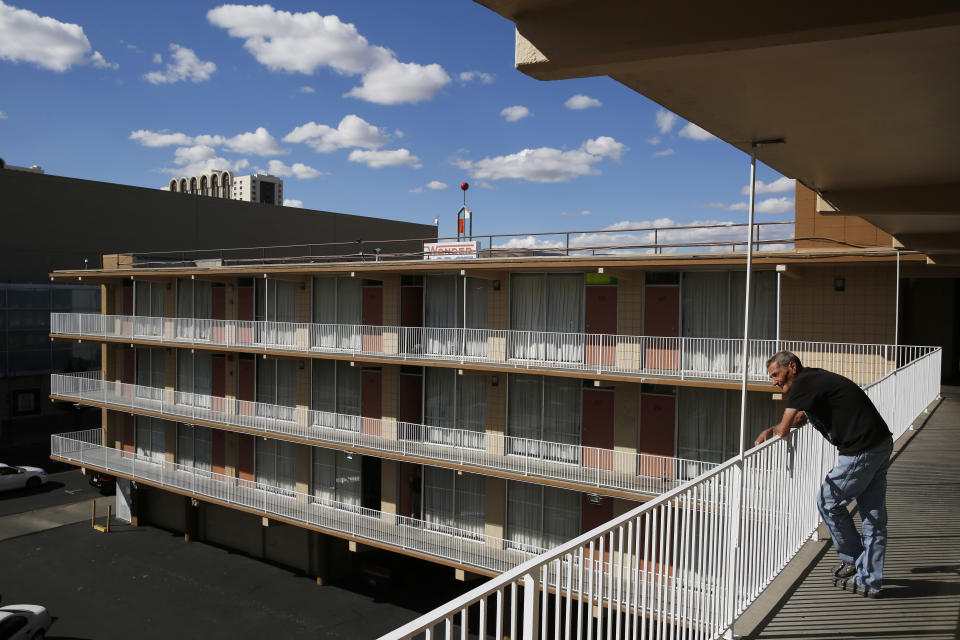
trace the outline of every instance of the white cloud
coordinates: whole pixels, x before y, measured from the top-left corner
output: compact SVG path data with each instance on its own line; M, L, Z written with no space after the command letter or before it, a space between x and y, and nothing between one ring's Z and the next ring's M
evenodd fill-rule
M90 58L90 62L95 68L119 69L119 64L107 61L99 51L94 51Z
M675 154L675 149L669 148L654 152L654 157L661 157L670 156Z
M199 174L208 169L228 170L232 172L236 172L249 167L249 161L245 159L231 161L222 157L218 157L212 147L200 144L188 147L180 147L175 150L174 162L178 167L161 169L163 172L179 176L186 176Z
M581 94L577 94L568 99L564 104L565 107L572 110L581 110L593 107L598 107L602 106L602 102L600 100Z
M75 65L91 64L98 67L117 68L116 64L107 62L99 52L90 53L91 46L81 26L59 21L51 17L43 17L31 11L10 6L0 0L0 59L15 62L28 62L49 70L63 72Z
M451 79L439 64L423 65L399 62L392 51L383 47L371 45L353 24L344 23L335 15L321 16L318 12L294 13L278 10L271 6L222 5L207 12L207 19L213 25L226 29L230 36L243 39L245 48L262 64L272 70L310 74L323 67L328 67L343 75L362 75L362 85L352 89L345 95L381 104L413 103L432 99Z
M0 111L0 120L4 120L8 119L8 118L7 114L3 111Z
M593 215L593 212L588 210L583 210L578 213L574 212L561 211L560 216L588 216Z
M253 132L246 132L224 140L223 144L229 149L236 152L264 156L286 154L288 151L280 147L274 137L263 127L259 127Z
M300 143L306 143L319 153L327 153L343 148L353 148L376 149L389 142L389 136L380 129L355 115L349 114L342 119L336 129L326 125L310 122L295 128L283 138L283 142Z
M646 140L648 144L653 145L658 145L662 140L660 136L654 136Z
M158 65L161 64L163 59L161 54L159 53L155 53L153 57L153 63Z
M515 122L531 115L532 114L527 107L520 105L507 107L501 110L500 115L505 118L509 122Z
M761 180L756 181L756 194L760 195L765 194L781 193L793 191L795 188L795 180L787 177L781 177L770 183L765 183ZM750 185L748 184L741 188L741 194L748 195L750 191Z
M162 71L154 71L143 75L144 79L153 84L164 84L182 81L190 81L196 83L207 81L216 70L216 64L210 61L201 61L192 50L172 42L169 46L171 53L172 61L167 63Z
M794 212L795 209L794 200L788 197L780 197L778 198L769 198L757 202L755 206L755 212L762 214L781 214ZM726 206L727 210L734 211L749 211L749 206L747 202L739 202ZM712 202L710 206L714 206Z
M692 123L688 123L678 132L681 137L683 137L698 141L704 141L714 139L715 136L698 126Z
M194 138L182 133L173 133L155 132L142 129L131 132L129 139L136 140L143 146L149 147L182 146L192 145Z
M577 150L564 150L546 147L534 149L524 149L516 153L504 156L488 157L478 161L454 159L454 165L470 172L471 177L482 180L519 179L531 182L548 183L565 182L586 175L594 175L602 173L593 166L607 156L618 160L626 150L626 146L609 137L599 137L587 141Z
M283 206L288 207L303 208L303 203L301 200L291 199L284 199Z
M287 177L294 176L299 179L311 179L323 175L323 172L302 163L295 163L291 166L286 165L281 161L273 159L268 162L268 173L283 177Z
M440 181L434 180L426 183L426 188L435 191L444 190L448 188L447 184Z
M366 164L369 168L376 168L408 166L414 168L422 168L418 156L413 155L405 148L391 150L366 150L356 149L351 152L348 157L348 161Z
M412 189L411 189L407 192L412 193L422 193L425 191L423 187L417 187Z
M662 134L670 133L677 119L676 115L664 109L660 109L656 114L655 118L657 127L661 135Z
M601 136L595 139L588 140L582 145L582 149L590 154L612 158L619 161L624 153L628 148L623 144L608 136Z
M459 73L459 80L463 83L467 83L476 80L484 84L493 84L495 77L493 74L479 71L467 71Z
M311 86L302 86L298 89L300 93L308 94L312 94L316 92L315 88Z

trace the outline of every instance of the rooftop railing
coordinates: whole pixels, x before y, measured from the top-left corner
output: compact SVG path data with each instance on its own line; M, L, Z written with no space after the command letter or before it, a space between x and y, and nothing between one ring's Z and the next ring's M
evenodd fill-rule
M773 438L693 480L597 528L532 559L386 635L381 640L452 638L457 630L487 636L536 640L540 638L705 638L732 637L734 621L790 561L821 522L813 498L827 470L836 462L836 451L813 429L794 430L788 438ZM939 394L941 349L936 349L875 382L865 390L898 438Z
M500 471L515 477L551 480L582 485L584 490L603 493L612 490L619 495L629 493L641 499L660 494L713 467L714 463L522 438L501 434L447 428L270 404L101 380L99 371L80 374L55 374L51 376L51 395L77 402L96 403L118 409L148 412L176 421L212 423L279 438L291 438L327 447L344 447L377 455L453 464L480 472Z
M199 468L158 460L100 444L102 432L99 428L85 431L51 436L51 457L77 465L92 468L135 481L143 481L193 497L229 506L239 506L261 515L304 525L333 534L386 545L400 551L430 557L489 572L504 571L543 550L479 533L337 502L300 492L281 490L271 485L210 472Z
M489 365L510 370L571 370L595 373L671 379L740 380L743 342L734 338L667 337L524 331L501 329L439 328L199 319L89 314L52 313L51 334L85 338L113 338L161 344L218 347L268 352L320 353L425 362L447 362ZM756 384L768 381L765 363L770 354L783 349L794 351L806 366L821 367L839 373L864 386L929 352L935 347L759 339L750 341L747 377Z

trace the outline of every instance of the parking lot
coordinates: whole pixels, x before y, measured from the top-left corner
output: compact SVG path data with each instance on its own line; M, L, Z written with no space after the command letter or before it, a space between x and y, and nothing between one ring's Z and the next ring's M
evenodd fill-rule
M56 620L47 638L78 639L201 637L210 638L375 638L465 590L468 586L453 580L453 570L382 553L363 554L369 559L357 566L380 561L391 566L392 580L371 584L369 574L359 571L332 585L318 586L312 577L206 544L184 541L182 536L148 526L136 527L116 523L110 534L93 531L88 520L0 540L2 604L29 603L46 605ZM76 477L51 476L61 485L35 494L0 497L0 504L14 514L0 517L0 527L16 518L31 518L28 506L60 509L67 500L87 502L96 494L74 470Z

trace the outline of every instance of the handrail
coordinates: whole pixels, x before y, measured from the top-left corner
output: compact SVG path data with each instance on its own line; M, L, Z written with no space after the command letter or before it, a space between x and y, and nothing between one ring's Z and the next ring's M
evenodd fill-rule
M526 478L554 480L584 485L584 490L603 493L605 489L634 494L638 500L659 494L712 467L716 463L649 454L620 451L460 429L456 429L285 406L101 380L99 371L80 374L51 374L51 395L81 402L97 402L125 410L138 409L161 415L171 420L211 422L277 437L308 441L323 446L350 447L432 462L446 462L482 473L493 469Z
M115 475L179 490L190 496L243 507L269 517L276 517L321 529L335 535L346 536L457 563L463 566L490 571L503 571L543 549L472 531L339 502L250 480L246 480L191 466L162 461L100 444L101 430L94 429L51 436L51 456L86 467L94 467Z
M733 622L787 564L821 521L811 497L837 455L812 429L799 429L786 438L774 438L745 452L742 471L737 457L615 519L518 566L384 636L380 640L405 640L423 632L430 639L437 628L450 639L455 626L480 625L486 632L492 625L494 636L537 640L551 627L557 637L578 638L585 627L588 638L673 637L679 627L697 638L715 638L732 631ZM937 348L865 389L898 438L939 394L941 348ZM739 547L732 544L735 523L742 522ZM548 619L550 592L553 596L552 619ZM511 607L503 605L509 596Z
M483 364L519 371L557 369L670 379L736 380L740 378L742 341L734 338L671 337L525 331L505 329L443 328L274 322L88 314L51 313L51 334L87 338L119 338L166 345L222 347L264 352L322 353L351 356L367 356L405 361ZM767 381L765 363L767 355L786 348L798 354L805 365L830 369L865 386L897 368L931 351L935 347L762 339L750 340L749 379L759 384Z

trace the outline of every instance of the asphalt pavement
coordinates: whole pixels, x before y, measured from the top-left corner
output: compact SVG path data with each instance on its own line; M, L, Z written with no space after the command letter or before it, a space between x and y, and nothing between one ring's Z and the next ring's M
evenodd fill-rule
M68 470L52 473L48 469L48 482L34 491L23 489L0 492L0 517L21 513L33 510L87 501L100 495L99 491L89 485L87 477L81 474L79 469L72 467Z

